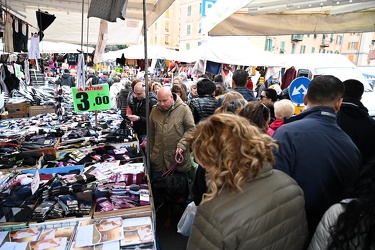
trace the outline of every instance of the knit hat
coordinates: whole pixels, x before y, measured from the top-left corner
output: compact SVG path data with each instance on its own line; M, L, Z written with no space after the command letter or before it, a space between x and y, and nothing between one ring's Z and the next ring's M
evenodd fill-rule
M212 94L216 89L216 85L210 80L204 78L197 82L197 89L198 95Z

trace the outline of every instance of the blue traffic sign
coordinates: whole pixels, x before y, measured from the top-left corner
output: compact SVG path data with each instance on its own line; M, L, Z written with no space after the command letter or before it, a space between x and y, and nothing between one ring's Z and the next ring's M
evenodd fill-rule
M304 96L307 92L308 86L310 82L310 79L305 77L298 77L292 81L289 87L289 93L290 99L294 102L298 104L303 104L304 102Z

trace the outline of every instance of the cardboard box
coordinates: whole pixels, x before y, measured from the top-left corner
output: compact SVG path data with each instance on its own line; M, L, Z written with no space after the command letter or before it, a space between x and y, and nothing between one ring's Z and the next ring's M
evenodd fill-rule
M29 106L27 102L22 102L18 103L8 103L5 105L5 109L9 112L7 113L28 113L29 111Z
M22 112L10 113L9 111L7 118L24 118L29 117L29 113L27 111L26 113Z
M35 116L39 114L50 113L55 113L55 109L53 105L48 105L46 106L30 106L29 109L29 115L30 117Z

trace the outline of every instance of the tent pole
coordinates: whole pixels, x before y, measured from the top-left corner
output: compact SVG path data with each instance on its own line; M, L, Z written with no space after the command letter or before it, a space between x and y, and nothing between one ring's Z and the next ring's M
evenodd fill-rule
M147 12L146 5L146 0L143 0L143 23L144 43L144 58L145 76L144 74L145 80L146 101L147 105L146 106L146 120L147 138L149 135L149 130L150 132L149 123L149 116L150 112L149 103L149 95L148 74L148 64L147 43L147 27L146 10ZM147 143L146 150L146 166L148 169L148 173L151 173L150 158L150 143Z
M84 17L84 0L82 0L82 6L81 21L81 50L83 54L83 33Z

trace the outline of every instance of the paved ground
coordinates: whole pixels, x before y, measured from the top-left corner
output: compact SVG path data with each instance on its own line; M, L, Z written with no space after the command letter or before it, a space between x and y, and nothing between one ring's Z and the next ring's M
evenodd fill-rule
M167 228L164 224L166 220L167 216L166 215L166 208L163 206L157 211L156 216L156 232L160 248L160 250L182 250L186 249L188 238L178 233L177 232L177 224L179 220L178 215L176 215L172 221L171 226L172 227Z

